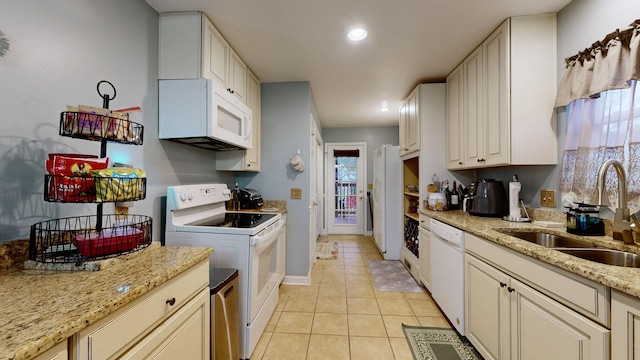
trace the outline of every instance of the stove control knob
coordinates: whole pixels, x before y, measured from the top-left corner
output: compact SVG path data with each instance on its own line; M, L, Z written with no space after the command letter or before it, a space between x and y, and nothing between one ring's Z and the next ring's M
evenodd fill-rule
M185 193L180 193L180 200L185 201L187 200L187 194Z
M188 195L188 199L191 200L194 198L194 195L191 191Z

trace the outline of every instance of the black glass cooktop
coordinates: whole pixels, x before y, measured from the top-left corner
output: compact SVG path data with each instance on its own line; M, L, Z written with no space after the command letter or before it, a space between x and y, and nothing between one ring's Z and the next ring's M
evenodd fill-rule
M186 225L191 226L227 227L234 228L252 228L256 227L277 215L273 214L251 213L224 213L217 216L201 220L186 224Z

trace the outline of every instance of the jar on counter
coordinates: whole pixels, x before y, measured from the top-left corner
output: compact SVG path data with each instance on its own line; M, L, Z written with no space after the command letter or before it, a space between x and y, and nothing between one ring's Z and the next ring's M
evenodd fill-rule
M445 211L447 208L447 204L446 197L444 193L434 192L436 193L429 193L428 200L428 209L430 210L441 211Z

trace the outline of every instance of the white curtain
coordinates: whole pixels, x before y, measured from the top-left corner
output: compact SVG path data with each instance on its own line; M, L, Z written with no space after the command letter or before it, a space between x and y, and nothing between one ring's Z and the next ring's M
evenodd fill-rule
M640 95L636 89L636 81L640 72L640 20L636 20L628 29L610 34L602 41L598 41L589 49L567 59L567 69L558 91L556 106L567 106L568 122L565 148L562 161L562 169L560 189L564 206L568 206L575 202L588 202L592 196L599 167L607 159L618 159L624 166L627 174L628 204L632 214L640 210ZM609 192L612 212L617 206L617 178L612 170L608 175L606 187Z

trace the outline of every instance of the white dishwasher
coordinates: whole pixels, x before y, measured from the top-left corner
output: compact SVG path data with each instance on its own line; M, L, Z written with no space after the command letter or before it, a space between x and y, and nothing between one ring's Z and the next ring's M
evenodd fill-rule
M432 296L449 320L460 334L464 336L465 322L464 311L464 232L461 230L431 218L430 224L431 232L431 269L432 285L431 292Z

